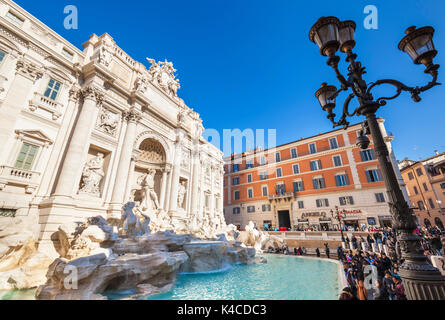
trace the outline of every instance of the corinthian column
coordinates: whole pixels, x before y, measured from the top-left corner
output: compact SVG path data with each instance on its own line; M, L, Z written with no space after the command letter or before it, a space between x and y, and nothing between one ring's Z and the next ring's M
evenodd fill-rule
M131 162L132 153L134 144L134 140L136 136L136 131L137 123L141 117L141 113L137 109L133 108L124 114L124 118L128 123L120 155L114 187L111 202L114 205L118 205L119 207L123 204L127 183L129 170Z
M170 193L170 204L169 211L170 217L177 212L178 195L179 183L180 170L181 164L182 142L184 137L184 133L182 129L178 129L176 142L175 147L175 154L172 173L172 177Z
M199 196L198 192L200 173L200 169L199 148L199 144L195 145L195 149L192 153L192 158L193 164L192 173L191 204L191 215L193 216L197 214L198 214L198 204Z
M83 105L73 132L62 167L57 184L55 195L72 196L77 190L79 182L78 174L79 174L85 160L89 147L89 143L88 142L96 120L98 112L98 106L103 100L103 92L99 89L93 86L87 86L79 92L83 98Z
M168 179L168 175L170 171L171 170L170 165L166 164L165 168L163 168L162 173L161 189L160 200L159 202L165 211L166 209L164 205L166 196Z

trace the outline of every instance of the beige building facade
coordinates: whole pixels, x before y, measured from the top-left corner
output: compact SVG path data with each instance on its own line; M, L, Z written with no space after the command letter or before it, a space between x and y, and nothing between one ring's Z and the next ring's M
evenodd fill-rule
M6 0L0 2L0 216L33 216L38 226L40 246L52 248L52 237L61 224L72 221L82 221L89 217L100 215L108 219L120 219L122 207L127 201L139 201L148 176L153 182L152 199L174 219L189 219L193 216L222 217L223 177L222 152L201 137L204 129L200 115L187 106L177 93L180 86L172 63L148 59L150 68L134 60L119 47L110 35L91 36L81 50L64 39L12 1Z

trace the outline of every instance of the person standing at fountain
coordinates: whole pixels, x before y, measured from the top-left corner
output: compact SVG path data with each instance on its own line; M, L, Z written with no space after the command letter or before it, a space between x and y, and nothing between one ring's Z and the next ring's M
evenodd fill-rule
M319 259L320 257L320 252L319 248L316 248L316 254Z
M330 259L330 250L328 244L329 243L325 243L325 252L328 259Z

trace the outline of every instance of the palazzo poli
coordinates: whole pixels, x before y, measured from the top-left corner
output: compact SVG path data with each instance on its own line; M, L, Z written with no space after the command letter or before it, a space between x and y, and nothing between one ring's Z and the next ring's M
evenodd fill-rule
M69 222L84 221L87 217L102 216L107 220L120 219L123 205L131 200L144 209L149 206L169 216L175 225L195 219L197 224L216 228L218 224L225 224L223 214L223 167L222 152L202 138L203 126L199 115L186 105L177 95L180 85L173 64L167 61L159 62L149 58L148 68L125 53L107 33L99 37L94 34L84 43L82 52L11 1L1 1L0 6L0 135L0 209L3 216L25 217L34 219L32 226L38 235L40 249L49 252L54 247L52 238L62 224Z

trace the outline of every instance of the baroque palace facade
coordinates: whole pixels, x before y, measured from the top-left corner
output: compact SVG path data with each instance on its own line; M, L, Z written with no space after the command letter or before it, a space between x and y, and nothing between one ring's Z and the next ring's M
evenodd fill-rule
M372 143L368 150L362 150L356 146L356 139L362 124L350 126L347 130L340 129L286 144L267 150L258 149L254 151L225 158L224 199L224 206L226 221L240 227L245 225L249 221L254 221L259 229L267 226L292 228L296 230L312 227L318 230L338 229L337 210L343 214L342 226L361 227L391 225L391 217L386 190ZM393 138L387 134L383 119L378 119L380 127L390 152L393 166L407 201L409 200L391 145Z
M1 0L0 8L0 216L33 216L38 227L40 247L52 249L51 238L61 224L99 215L109 219L120 219L122 207L127 201L137 201L148 174L154 191L150 196L171 218L186 219L191 215L214 217L222 216L223 176L223 153L202 138L203 126L199 115L186 105L176 94L180 86L172 63L148 59L151 64L149 69L126 54L107 33L99 37L93 34L80 50L61 37L12 1Z

